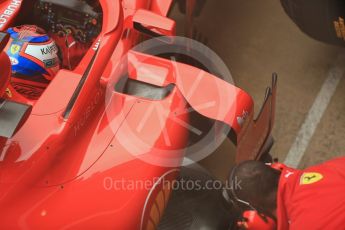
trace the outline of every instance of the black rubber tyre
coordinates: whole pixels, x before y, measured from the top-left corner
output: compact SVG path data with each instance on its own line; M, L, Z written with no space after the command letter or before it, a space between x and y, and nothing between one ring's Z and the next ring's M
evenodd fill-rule
M233 229L236 222L237 215L234 211L232 206L225 200L222 194L223 190L221 189L214 189L210 190L204 189L186 189L181 187L178 189L173 191L172 196L168 204L168 206L158 227L158 230L198 230L202 229L215 230L224 230ZM219 181L215 181L212 176L202 169L198 168L191 168L183 167L181 170L181 174L178 180L191 182L193 181L202 187L207 184L209 185L213 183L219 184Z
M334 24L340 24L344 25L339 18L345 19L345 0L281 0L281 2L285 11L289 16L298 26L301 30L313 38L331 44L345 46L345 28L342 35L339 34L340 30L338 28L338 34Z

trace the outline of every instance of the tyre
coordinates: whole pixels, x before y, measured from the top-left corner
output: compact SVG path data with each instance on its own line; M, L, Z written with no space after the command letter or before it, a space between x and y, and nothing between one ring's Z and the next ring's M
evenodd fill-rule
M177 181L184 181L191 185L193 184L189 182L195 182L194 185L202 187L189 188L181 186L173 191L172 196L165 211L162 219L158 227L158 230L198 230L202 229L223 230L232 229L236 222L237 215L234 211L233 207L223 198L223 189L216 189L216 186L212 189L205 189L205 185L222 185L217 181L214 178L204 170L200 170L200 167L189 167L191 166L181 168L181 174Z
M303 32L315 39L327 43L336 45L345 46L345 27L344 23L345 15L345 1L341 0L281 0L282 5L285 11L289 16Z

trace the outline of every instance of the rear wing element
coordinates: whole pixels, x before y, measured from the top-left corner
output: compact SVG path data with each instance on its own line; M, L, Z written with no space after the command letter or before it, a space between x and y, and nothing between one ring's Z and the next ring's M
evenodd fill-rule
M271 87L266 90L265 101L258 118L254 120L254 104L251 96L241 89L220 79L209 73L194 67L184 64L140 53L131 50L128 55L128 66L129 78L161 87L165 87L173 83L182 94L186 101L195 111L208 118L227 124L231 129L229 137L237 146L237 161L252 159L257 159L263 154L266 143L269 141L271 131L273 127L277 77L275 73L273 76L273 82Z

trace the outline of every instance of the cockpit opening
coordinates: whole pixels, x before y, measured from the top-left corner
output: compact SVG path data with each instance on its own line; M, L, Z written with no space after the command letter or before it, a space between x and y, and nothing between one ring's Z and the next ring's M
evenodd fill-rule
M2 31L6 32L10 35L10 39L4 50L10 58L12 68L11 87L18 93L26 99L34 101L39 98L59 70L64 69L74 71L97 38L101 31L103 18L102 9L100 2L96 0L27 0L25 1L6 1L12 4L21 4L20 11L15 17L10 25L3 26Z

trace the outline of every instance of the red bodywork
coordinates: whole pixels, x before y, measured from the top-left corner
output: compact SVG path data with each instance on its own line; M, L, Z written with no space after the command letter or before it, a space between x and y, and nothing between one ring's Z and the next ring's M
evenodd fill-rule
M178 174L178 166L184 156L184 151L174 151L175 155L165 157L179 159L174 167L165 167L150 164L140 158L145 156L164 158L156 149L172 150L181 149L187 144L188 130L173 118L178 116L179 120L188 122L188 112L177 114L173 111L187 111L190 106L206 117L224 122L230 126L235 132L239 149L238 160L259 158L262 147L271 129L271 117L274 102L269 91L262 115L266 117L259 123L253 122L253 101L248 94L216 77L191 66L148 55L129 50L140 41L140 34L133 29L133 15L141 8L162 16L166 16L171 6L171 0L100 0L104 14L102 32L74 71L61 69L37 102L29 100L18 94L10 87L11 95L6 99L32 105L32 110L29 116L13 136L9 138L0 137L0 225L2 229L115 229L128 230L156 228L168 201L171 190L161 186L160 180L173 181ZM111 80L117 82L122 75L118 68L123 61L127 62L126 68L129 78L163 87L173 83L175 87L169 95L162 100L150 100L107 90ZM139 132L137 128L150 105L158 105L168 113L164 114L156 113L148 118L143 129ZM118 188L124 184L120 181L151 181L152 184L141 189ZM132 135L140 136L147 145L141 149L127 144ZM161 77L158 82L140 74L139 67L147 68L151 73ZM211 100L216 102L216 106L199 111L196 105ZM19 9L7 21L2 30L13 24L15 16L23 9ZM167 28L174 34L174 21L168 20L166 25L154 25ZM1 66L9 66L8 60L3 52L0 57ZM200 81L197 92L190 94L194 81ZM4 10L11 1L1 1L0 12ZM143 154L138 158L131 153L130 148ZM237 117L247 120L242 127L238 124ZM171 138L171 143L167 144L164 138L166 132ZM81 81L86 72L88 76L81 88ZM162 120L164 127L161 126L158 120ZM128 52L128 58L123 58ZM2 75L7 74L4 69Z

